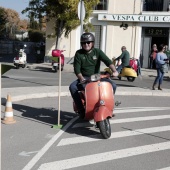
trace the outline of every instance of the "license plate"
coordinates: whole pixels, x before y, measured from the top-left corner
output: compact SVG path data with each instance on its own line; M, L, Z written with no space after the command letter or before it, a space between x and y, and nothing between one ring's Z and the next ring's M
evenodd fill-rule
M53 63L53 66L57 66L57 63Z
M19 63L19 60L15 60L14 63Z

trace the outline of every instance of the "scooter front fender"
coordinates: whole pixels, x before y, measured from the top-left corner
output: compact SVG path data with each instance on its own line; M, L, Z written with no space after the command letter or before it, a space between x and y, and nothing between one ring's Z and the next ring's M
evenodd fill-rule
M99 106L99 107L95 109L94 114L94 121L96 122L104 120L107 118L111 118L112 117L113 109L112 111L110 110L105 106Z

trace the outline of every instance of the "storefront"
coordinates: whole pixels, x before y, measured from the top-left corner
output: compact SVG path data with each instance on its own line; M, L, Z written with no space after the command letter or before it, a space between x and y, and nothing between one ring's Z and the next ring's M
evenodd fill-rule
M135 0L103 0L100 4L104 4L102 9L100 5L100 9L97 8L96 7L88 21L93 24L94 28L91 32L95 34L95 47L100 49L104 51L109 58L118 57L121 53L121 47L126 46L130 54L130 56L141 60L142 65L145 69L149 67L149 55L152 45L155 44L159 45L160 43L166 44L170 47L170 12L166 11L170 0L162 0L161 6L157 1L149 0L151 1ZM76 50L80 49L80 27L79 27L71 32L68 39L63 37L61 38L61 49L64 44L66 47L65 56L69 57L73 57ZM53 48L55 48L55 39L47 39L46 50L46 55L50 55ZM54 31L51 28L50 23L46 34L50 34L52 35ZM151 11L148 10L157 10L157 12ZM159 8L156 7L159 6Z

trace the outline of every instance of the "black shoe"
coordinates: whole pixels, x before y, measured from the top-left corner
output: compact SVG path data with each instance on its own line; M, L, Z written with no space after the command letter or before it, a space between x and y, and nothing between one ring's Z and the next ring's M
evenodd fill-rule
M83 119L84 119L85 115L85 111L80 111L82 112L78 112L80 118Z

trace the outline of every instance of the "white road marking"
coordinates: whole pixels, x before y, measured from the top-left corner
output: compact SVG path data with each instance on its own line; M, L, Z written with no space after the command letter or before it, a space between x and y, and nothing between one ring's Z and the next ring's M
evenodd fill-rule
M115 132L112 133L110 138L109 139L125 137L130 136L140 135L147 134L155 133L157 132L170 131L170 126L162 126L160 127L156 127L141 129L137 129L125 131ZM102 139L101 139L101 135L99 134L97 135L92 135L79 137L69 138L62 139L58 144L57 146L61 146L75 144L90 142L95 142L101 140L104 140Z
M121 108L121 111L120 109L116 109L112 112L115 114L120 113L128 113L137 112L152 111L166 110L170 110L170 107L142 107L144 108L140 107L134 107L128 108L124 107L126 108Z
M58 132L43 148L35 155L23 169L24 170L30 170L38 161L48 150L54 143L72 124L72 123L78 119L78 116L68 122L63 128L63 129Z
M113 160L118 159L129 157L133 156L138 155L155 152L170 149L170 142L165 142L163 143L153 144L149 145L141 146L130 148L119 150L112 151L103 153L101 153L90 155L74 158L58 161L43 164L37 169L40 170L53 170L55 169L60 170L69 169L86 165L90 165L92 164L104 162Z
M156 170L170 170L170 167L164 167L166 168L158 169Z
M170 117L170 115L159 115L161 116L156 116L140 117L131 118L121 119L110 119L110 124L126 123L131 122L146 121L153 120L157 120L161 119L159 120L165 119L169 119ZM92 122L86 122L84 123L79 123L75 124L72 128L84 127L93 126Z
M38 152L39 151L34 151L30 152L22 151L22 152L18 154L21 156L30 156L30 155Z

